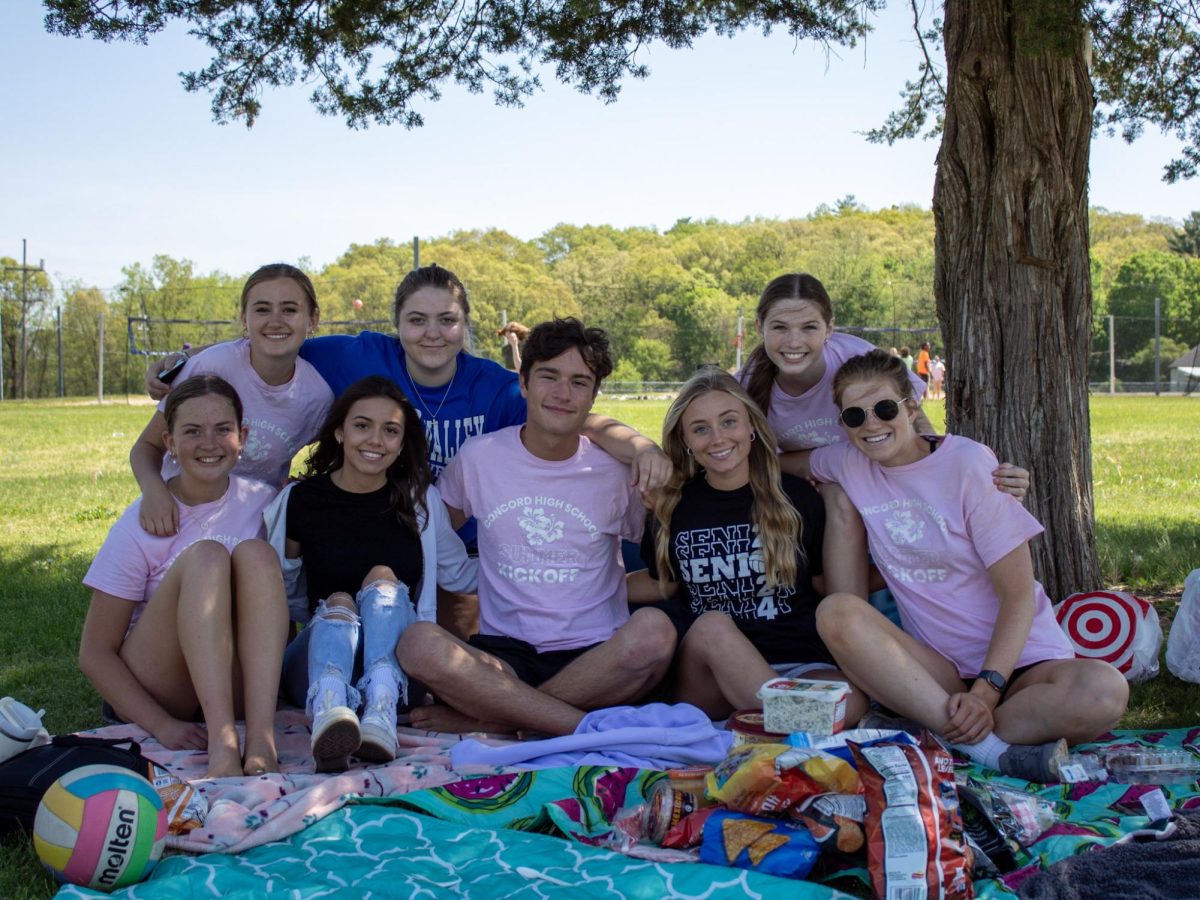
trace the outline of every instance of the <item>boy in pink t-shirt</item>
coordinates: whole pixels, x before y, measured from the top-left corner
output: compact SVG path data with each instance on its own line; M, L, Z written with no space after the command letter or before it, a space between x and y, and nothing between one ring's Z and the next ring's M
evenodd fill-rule
M602 381L612 370L606 335L573 319L558 319L535 327L527 339L519 379L528 407L527 423L467 440L438 482L455 526L472 516L478 520L481 632L465 643L433 623L419 622L407 629L396 650L403 670L429 688L438 701L410 712L413 726L449 732L534 730L550 734L572 733L586 710L629 702L648 692L664 675L675 647L675 628L661 610L643 609L629 616L619 539L639 539L645 515L628 469L595 447L580 432Z

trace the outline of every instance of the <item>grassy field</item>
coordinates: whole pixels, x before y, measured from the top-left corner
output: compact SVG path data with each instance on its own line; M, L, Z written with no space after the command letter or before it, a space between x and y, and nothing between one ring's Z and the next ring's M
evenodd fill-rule
M144 404L55 401L9 402L0 403L0 441L4 454L0 491L0 692L47 711L46 722L52 734L99 725L99 701L78 671L75 656L88 596L80 581L112 522L137 494L126 460L129 447L152 411ZM1200 563L1200 456L1194 452L1194 436L1200 433L1200 400L1175 397L1097 397L1092 399L1093 453L1098 541L1105 583L1157 598L1164 619L1171 616L1186 574ZM1200 692L1176 680L1165 672L1150 684L1136 686L1126 727L1172 727L1200 723ZM26 840L0 845L0 898L38 898L52 895L54 885L42 872ZM601 399L596 410L626 421L648 434L658 436L667 401ZM940 404L930 402L930 419L940 422Z

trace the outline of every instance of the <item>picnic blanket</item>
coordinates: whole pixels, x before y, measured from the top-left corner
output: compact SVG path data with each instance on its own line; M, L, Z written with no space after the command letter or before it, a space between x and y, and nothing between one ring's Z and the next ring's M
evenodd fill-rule
M632 859L603 848L614 811L643 797L662 773L611 767L580 767L523 772L497 767L462 781L443 764L453 737L406 734L406 750L427 757L427 762L393 765L405 771L391 775L375 767L327 780L367 785L361 796L332 795L302 781L322 776L284 774L267 780L300 779L301 794L320 801L320 807L297 802L294 807L313 827L239 855L173 856L161 862L150 881L114 896L251 896L238 891L288 890L296 897L321 896L335 883L359 893L406 896L418 890L453 891L468 896L561 896L598 878L597 896L748 896L785 889L798 898L842 898L837 887L858 894L867 886L865 869L849 870L825 876L825 882L781 882L770 877L673 861L679 857ZM1054 803L1061 819L1030 847L1021 870L1005 878L976 881L977 897L1015 898L1022 880L1060 860L1100 850L1149 825L1139 798L1157 786L1091 782L1043 787L1005 778L976 765L959 774L1033 790ZM1200 728L1147 732L1118 731L1081 750L1129 744L1197 752ZM1172 810L1200 809L1200 789L1195 781L1161 788ZM234 786L209 781L209 790L219 801L236 799ZM209 839L215 844L229 837L230 816L222 816ZM252 837L275 823L268 814L259 826L244 825ZM387 871L386 891L371 880L380 867ZM65 888L59 896L93 896L79 888ZM421 783L422 779L446 779L433 788ZM247 808L252 819L263 804ZM330 880L329 867L345 882ZM262 779L229 779L254 784Z
M249 777L204 779L208 756L202 751L175 751L163 747L143 729L134 725L111 726L84 733L90 736L137 739L145 755L184 781L188 781L209 803L209 816L203 828L168 838L168 848L195 853L217 852L236 853L295 834L338 809L352 797L398 795L456 781L473 774L498 774L504 767L477 765L450 766L450 748L462 739L459 735L438 734L400 727L398 758L388 765L356 766L339 775L315 774L310 749L310 724L302 709L280 709L276 717L276 747L282 773ZM501 744L509 742L498 738L483 738L490 743Z

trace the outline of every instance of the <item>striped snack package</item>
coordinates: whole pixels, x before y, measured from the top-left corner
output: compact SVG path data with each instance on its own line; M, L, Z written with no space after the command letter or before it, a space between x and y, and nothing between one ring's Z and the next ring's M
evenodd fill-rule
M874 891L883 900L969 900L973 897L971 852L966 845L955 786L952 756L925 732L919 746L897 743L849 744L858 765L866 800L865 828L868 848L868 869Z

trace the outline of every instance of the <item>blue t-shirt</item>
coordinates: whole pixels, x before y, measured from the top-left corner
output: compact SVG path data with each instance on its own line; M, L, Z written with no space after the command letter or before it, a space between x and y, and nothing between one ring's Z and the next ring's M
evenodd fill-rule
M408 375L403 347L397 337L365 330L357 335L333 335L307 339L299 354L315 368L337 396L359 379L372 375L386 376L395 382L411 400L423 422L429 447L429 464L436 479L467 438L526 422L526 403L520 392L517 374L492 361L459 352L455 376L448 385L433 387L418 386ZM475 541L475 524L471 520L458 532L466 545L472 549Z

